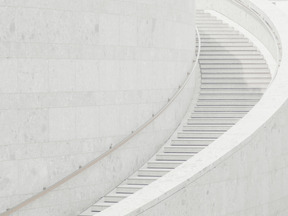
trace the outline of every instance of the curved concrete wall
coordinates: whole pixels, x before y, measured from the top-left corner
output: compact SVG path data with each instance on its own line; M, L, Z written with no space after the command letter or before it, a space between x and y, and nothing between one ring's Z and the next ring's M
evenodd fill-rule
M28 1L16 0L0 2L0 183L0 213L12 207L62 178L103 153L147 120L167 102L167 100L183 81L191 68L195 50L194 9L194 0L162 1L143 0L139 1L86 0ZM114 187L145 162L168 138L181 120L191 100L193 83L183 93L182 100L178 100L167 113L130 143L115 154L107 158L95 167L35 204L28 207L18 215L75 215Z
M278 215L283 216L288 214L288 168L287 164L288 158L288 150L287 146L288 136L288 123L287 119L288 113L288 56L287 17L268 2L261 0L247 0L254 8L267 16L274 25L282 44L282 60L276 77L272 84L258 104L240 121L226 133L208 147L186 162L147 187L101 213L98 215L142 215L148 216L165 215L169 216L184 215L222 215L237 216L256 215L273 216ZM227 5L226 10L229 15L234 10ZM213 8L206 8L211 9L224 8L225 5L217 5ZM225 15L224 10L220 11ZM237 9L241 10L241 6Z

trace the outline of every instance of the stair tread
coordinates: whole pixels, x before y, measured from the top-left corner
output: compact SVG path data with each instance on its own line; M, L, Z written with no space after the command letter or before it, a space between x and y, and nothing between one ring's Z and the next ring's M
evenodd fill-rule
M156 155L161 155L161 156L165 155L166 156L167 155L172 156L176 155L174 156L181 156L185 155L190 156L195 154L193 153L159 153Z
M92 205L93 206L100 206L109 207L113 204L105 202L104 202L98 202Z
M158 172L156 171L163 172L167 172L167 169L159 169L161 168L155 169L146 168L142 168L138 170L141 171L149 171Z
M176 139L171 140L173 141L185 141L185 138L179 139L180 138ZM212 140L216 140L212 138L207 138L204 140L210 140L208 141ZM203 139L194 139L192 140L198 141L196 140L200 141L203 141ZM187 141L191 140L191 138L186 138L186 140L189 140ZM215 126L214 124L213 126Z
M176 164L174 163L179 164L183 164L179 162L167 161L150 161L147 163L156 163L169 164Z
M169 149L202 149L206 147L199 145L195 146L197 145L193 146L168 146L164 148Z
M119 185L118 188L134 188L138 189L139 188L140 189L144 187L142 186L143 187L136 185L128 185L124 184L126 185Z
M186 134L201 134L199 135L204 134L219 134L219 132L204 132L206 131L202 132L204 131L198 132L199 131L195 132L188 132L182 131L177 133Z
M125 194L111 193L113 194L109 194L105 196L104 197L104 198L113 197L126 197L130 196Z
M146 179L151 180L155 180L158 178L152 177L144 177L138 176L135 176L127 178L130 179Z

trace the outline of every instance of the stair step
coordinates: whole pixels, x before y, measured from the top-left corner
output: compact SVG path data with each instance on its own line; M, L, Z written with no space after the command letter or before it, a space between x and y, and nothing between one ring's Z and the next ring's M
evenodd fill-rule
M165 169L173 169L180 165L181 164L182 164L181 162L161 161L150 161L149 163L148 161L147 167L151 169L151 168L154 169L158 168Z
M184 131L192 131L197 132L201 131L201 132L205 131L210 132L224 132L231 128L231 126L219 125L208 125L200 126L202 125L198 126L200 125L195 126L191 125L184 125L182 129Z
M128 197L128 194L110 194L108 195L103 197L104 202L107 203L116 203L122 200L127 197Z
M246 105L251 106L255 105L258 101L259 100L232 100L226 99L228 100L198 100L197 105L198 106L248 106Z
M201 38L201 45L203 41L203 43L249 43L250 41L246 38Z
M207 61L207 62L212 60L216 61L227 60L233 60L239 62L239 61L242 62L244 60L254 61L257 60L263 60L263 57L256 55L239 55L235 56L231 55L205 55L201 54L200 57L200 61Z
M223 21L221 20L220 20L217 18L213 16L201 16L197 17L196 15L196 21L198 22L202 21L200 22L207 22L212 21L212 22L216 20L219 21Z
M269 72L267 68L234 68L201 68L201 73L210 73L208 74L214 73L218 74L219 73L225 74L226 73L232 74L235 73L239 74L240 73L246 73L250 74L261 73L265 73L269 74Z
M96 213L91 211L92 209L90 206L89 208L77 216L94 216L95 214Z
M197 19L199 17L210 17L208 18L212 17L214 16L212 16L208 13L203 13L199 12L201 13L197 12L196 15Z
M237 89L242 88L253 88L251 87L258 88L267 88L267 87L269 83L234 83L232 84L228 83L205 83L201 85L201 88L205 88L216 89L214 88L223 89L233 89L233 88Z
M201 37L201 39L207 39L205 38L214 39L231 39L242 38L246 38L241 34L234 34L232 35L228 34L230 35L220 34L212 34L214 35L208 34L203 34L202 32Z
M253 99L255 100L259 100L262 96L264 94L260 93L244 93L240 94L226 93L211 93L209 94L203 93L201 94L200 94L198 99L201 100L207 100L212 99L216 100L216 99L220 100L224 99L236 99L249 100Z
M187 120L187 124L192 125L196 125L215 124L234 124L238 122L239 120L239 118L216 118L218 117L212 118L198 118L194 117L196 118L191 118Z
M231 26L218 20L211 20L213 21L208 22L210 21L202 22L196 21L198 29L199 27L202 28L212 28L223 27L227 27L231 28Z
M251 42L243 41L226 41L219 41L215 40L213 41L205 39L203 40L201 40L201 49L207 47L228 47L226 48L233 47L253 47L253 44ZM197 39L197 44L196 48L198 48L198 41Z
M216 139L223 134L221 133L213 132L215 133L207 132L195 132L197 133L189 132L178 132L177 136L179 139L184 138L193 138L204 139L202 138L206 139L209 138Z
M206 10L201 9L197 9L196 12L198 14L210 14L205 11Z
M201 67L201 70L205 69L209 69L210 70L209 72L213 70L221 70L225 72L229 70L233 71L233 69L246 69L252 71L255 69L261 69L265 70L267 69L267 65L265 64L222 64L218 63L220 64L201 64L200 69Z
M271 81L271 77L270 74L266 73L260 74L262 73L258 73L252 74L253 73L247 74L249 73L243 74L239 74L233 73L229 74L221 73L210 73L212 74L207 73L203 73L202 72L201 77L205 79L206 78L214 79L221 78L232 79L236 78L249 79L249 78L256 79L270 79Z
M196 117L201 118L205 117L210 118L241 118L247 114L247 112L195 112L191 114L191 117Z
M197 21L202 20L215 20L216 19L217 21L217 18L213 16L212 16L209 14L198 14L197 13L196 18Z
M259 56L255 55L248 55L244 56L238 55L232 55L229 57L226 56L228 55L203 55L203 52L201 56L200 54L199 63L202 65L221 65L230 64L239 66L239 64L241 64L245 66L245 64L251 65L252 64L265 64L266 66L266 68L264 69L268 70L268 67L266 62L264 62L266 61L257 57ZM240 67L237 69L245 69L245 67ZM260 68L260 69L264 70L261 68ZM271 73L269 72L268 72L269 74ZM231 68L232 69L235 67Z
M194 145L198 146L203 145L201 146L206 146L213 142L216 139L176 139L171 141L171 146L196 146Z
M197 19L196 24L199 28L199 26L203 27L201 26L212 27L212 28L215 27L213 28L220 26L228 26L230 25L226 24L219 20L204 20L200 21L198 20Z
M257 51L257 49L255 47L251 46L252 47L246 46L248 47L242 46L231 46L227 47L221 46L206 46L202 47L201 45L201 51L230 51ZM196 52L198 49L198 47L196 47Z
M143 185L119 185L116 189L116 193L132 194L139 190L143 188Z
M183 154L181 153L160 153L156 155L156 160L163 161L185 161L191 158L194 154L192 153L188 154L188 153Z
M200 37L202 37L202 35L214 35L212 36L217 35L217 36L220 35L237 35L240 34L233 29L229 29L221 31L219 30L220 31L213 30L209 29L211 30L206 29L208 30L199 29Z
M233 79L225 78L202 78L202 84L228 84L246 84L250 83L257 84L268 84L270 83L270 79L268 78L257 79L249 78L245 79L241 78L231 78Z
M226 23L222 22L224 21L219 20L215 19L217 20L204 20L202 21L196 20L196 23L198 27L201 26L201 27L205 26L214 28L220 26L225 26L230 27L230 25Z
M220 50L214 49L215 50L210 50L206 48L204 49L201 48L201 51L200 56L219 56L224 55L222 56L231 55L234 57L242 55L249 56L254 56L259 54L259 51L257 50L224 50L225 49ZM196 53L197 51L197 46L196 48Z
M104 210L112 205L112 203L108 203L102 202L101 203L97 203L91 206L91 212L95 213L96 212L100 212Z
M170 171L171 170L163 169L140 169L138 172L138 176L149 177L161 177Z
M154 177L131 177L127 179L126 182L129 185L147 185L151 183L156 180L158 179Z
M230 47L239 47L243 48L242 47L246 48L249 47L247 48L253 47L252 43L248 42L207 42L201 41L201 49L207 47L219 47L223 48L223 47L227 48Z
M202 57L199 61L202 67L202 64L220 64L266 64L266 62L265 60L257 59L202 59Z
M237 93L241 94L248 93L254 94L255 93L263 93L267 90L264 88L223 88L219 89L215 88L201 88L201 92L206 94L215 93L221 94L233 93L233 94Z
M249 111L254 107L252 106L197 106L193 109L195 109L195 111L200 111L202 112L207 111L211 112L211 111L228 112L237 111L242 112Z
M267 65L263 63L261 64L240 64L242 63L236 64L222 64L218 63L220 64L201 64L200 68L203 69L208 69L206 68L215 69L233 69L231 68L240 69L244 68L251 69L257 68L260 69L267 69Z
M216 33L221 32L235 32L235 29L232 27L222 25L220 26L209 27L205 26L198 26L199 33L200 32L212 31Z
M203 18L199 17L196 18L196 22L200 23L207 22L215 22L216 21L224 23L223 22L223 21L219 19L218 20L215 16L211 16L210 19L207 20L207 18Z
M196 15L209 15L209 16L213 17L215 16L211 16L212 15L208 12L207 12L203 9L197 9L196 11Z
M195 154L199 152L205 148L205 146L180 146L174 147L176 146L167 146L169 147L164 147L164 152L167 153L193 153Z

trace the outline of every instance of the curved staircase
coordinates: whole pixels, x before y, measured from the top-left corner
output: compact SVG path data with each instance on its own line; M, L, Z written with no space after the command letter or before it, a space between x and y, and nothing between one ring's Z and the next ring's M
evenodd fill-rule
M200 90L196 104L190 111L186 118L177 130L171 140L158 152L140 169L116 188L82 213L81 216L90 216L102 211L122 200L164 175L185 161L192 157L219 137L246 115L260 99L269 84L271 80L269 69L262 55L245 36L221 20L204 11L197 11L197 24L201 38L201 53L199 61L201 72L201 85Z

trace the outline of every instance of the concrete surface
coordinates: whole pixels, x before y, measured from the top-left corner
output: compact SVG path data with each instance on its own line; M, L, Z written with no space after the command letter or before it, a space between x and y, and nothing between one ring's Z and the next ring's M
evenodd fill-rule
M0 4L0 178L0 213L12 207L61 179L107 150L141 124L147 120L166 103L168 99L183 81L192 64L195 51L194 10L193 1L187 0L169 2L144 0L138 1L86 0L64 0L50 1L36 0L32 1L20 0L9 1L3 0ZM165 142L182 118L188 106L187 100L182 98L170 112L170 118L163 118L135 140L134 145L127 145L119 155L109 158L107 163L86 174L89 178L82 176L78 183L72 183L62 192L55 192L50 196L36 204L27 208L21 215L73 215L118 184L129 174L139 167ZM184 98L191 98L192 92L186 91Z

